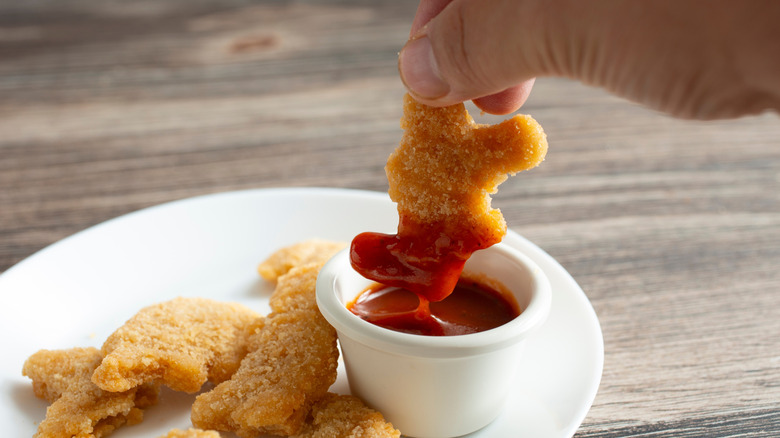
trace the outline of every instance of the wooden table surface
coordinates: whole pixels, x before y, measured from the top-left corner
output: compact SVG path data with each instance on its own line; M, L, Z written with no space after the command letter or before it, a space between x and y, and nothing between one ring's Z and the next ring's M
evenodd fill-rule
M396 54L405 41L416 5L415 0L313 1L271 1L215 0L137 1L59 0L0 2L0 272L55 241L113 217L159 203L202 194L261 187L318 186L387 190L383 164L399 140L402 87L396 71ZM540 79L523 111L533 115L547 131L551 148L542 166L504 182L494 200L511 227L553 255L582 286L599 316L605 340L605 364L600 390L576 437L779 437L780 428L780 118L775 113L723 122L680 122L575 82L561 79Z

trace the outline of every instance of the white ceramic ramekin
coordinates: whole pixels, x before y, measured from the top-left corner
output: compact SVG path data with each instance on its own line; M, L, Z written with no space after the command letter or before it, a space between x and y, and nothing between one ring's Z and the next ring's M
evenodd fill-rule
M351 269L348 250L340 252L323 267L317 281L317 303L323 315L337 330L351 392L379 411L406 436L430 438L451 438L473 432L487 425L501 413L519 360L525 339L546 320L551 304L550 284L542 270L525 255L507 245L499 244L475 253L468 261L464 272L499 283L515 296L522 312L517 318L497 328L469 335L437 337L402 333L382 328L360 319L345 308L347 304L373 283Z

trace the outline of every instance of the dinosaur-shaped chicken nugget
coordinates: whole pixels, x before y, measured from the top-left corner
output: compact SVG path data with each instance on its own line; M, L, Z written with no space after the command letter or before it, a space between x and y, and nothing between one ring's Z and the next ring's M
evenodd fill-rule
M323 397L336 378L338 354L336 333L316 308L315 286L320 264L310 264L292 268L278 279L277 287L271 298L271 306L274 312L265 319L265 324L249 339L249 351L238 370L230 379L218 385L212 390L198 396L193 404L191 418L196 427L233 432L243 438L259 437L265 434L292 435L301 429L313 404Z
M277 250L261 263L257 267L258 273L265 279L269 281L275 281L294 267L309 264L323 264L337 252L347 247L346 243L317 239L309 239Z
M190 428L186 430L173 429L163 436L158 438L220 438L220 434L216 431L205 431L200 429Z
M144 308L117 330L107 339L102 348L105 358L95 372L91 381L106 391L124 391L147 382L162 383L177 391L196 393L207 380L218 383L228 379L237 369L247 350L247 340L257 327L262 325L262 317L243 305L232 303L224 303L202 298L178 298Z
M400 432L384 419L381 413L369 408L358 398L353 396L329 393L313 406L309 419L298 434L291 436L294 438L400 438Z
M122 392L110 392L102 390L90 381L93 372L103 359L101 352L95 348L75 348L67 350L41 350L29 357L23 367L23 374L33 379L33 390L36 395L52 403L47 409L45 421L40 422L35 438L61 438L80 437L99 438L109 434L122 425L131 425L141 422L144 409L156 403L159 390L157 385L147 384Z
M432 301L442 300L452 291L465 262L474 251L486 248L501 241L506 232L506 224L499 210L492 209L490 196L509 175L535 167L543 160L547 149L546 137L540 125L530 116L517 115L499 124L487 125L475 123L462 104L441 108L427 107L407 95L404 99L404 115L401 121L404 134L399 146L388 159L386 169L391 199L396 202L399 214L398 235L363 233L353 240L351 250L352 265L364 276L387 285L405 287Z

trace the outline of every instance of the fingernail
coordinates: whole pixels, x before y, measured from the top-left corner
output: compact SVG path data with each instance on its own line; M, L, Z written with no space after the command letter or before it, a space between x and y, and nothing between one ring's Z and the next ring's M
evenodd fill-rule
M449 93L450 87L441 77L429 38L424 36L411 40L404 46L399 55L399 68L401 79L406 87L413 94L426 99L435 99L443 97Z

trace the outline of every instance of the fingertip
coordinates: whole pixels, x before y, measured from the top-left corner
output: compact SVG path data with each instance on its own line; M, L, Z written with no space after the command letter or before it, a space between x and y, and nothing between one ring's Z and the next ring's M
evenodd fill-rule
M515 112L525 103L529 96L535 80L531 79L522 83L495 94L473 99L474 104L481 110L494 115L506 115Z
M401 49L398 60L398 68L402 82L412 95L418 98L436 100L444 97L450 92L450 87L441 76L429 39L425 35L411 40Z

